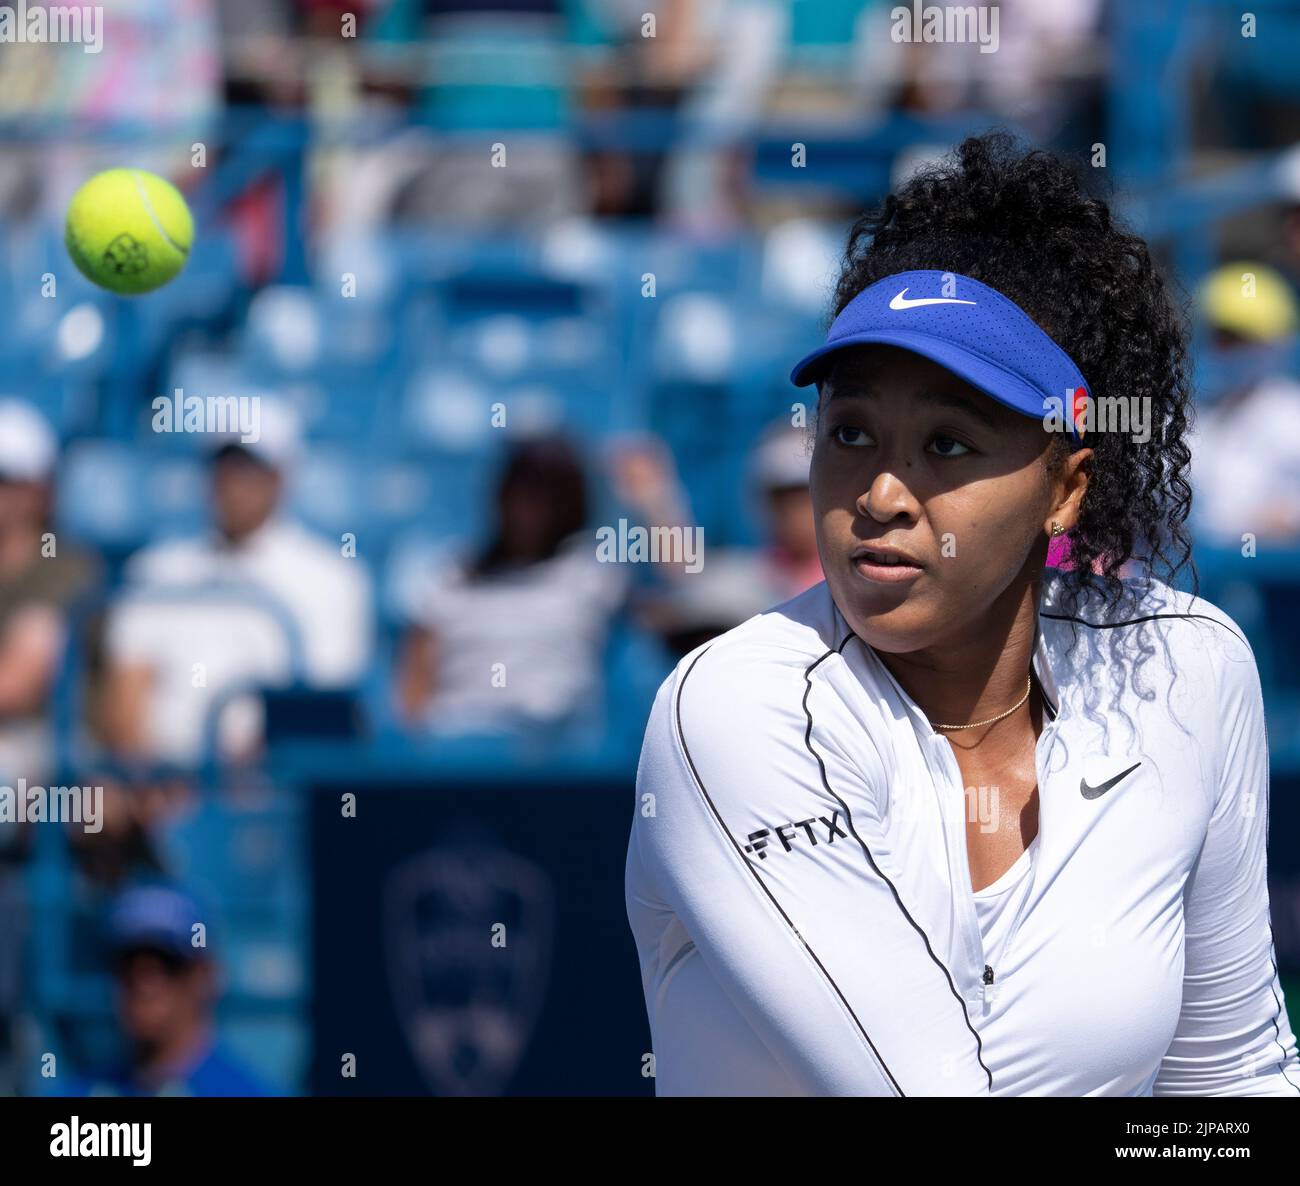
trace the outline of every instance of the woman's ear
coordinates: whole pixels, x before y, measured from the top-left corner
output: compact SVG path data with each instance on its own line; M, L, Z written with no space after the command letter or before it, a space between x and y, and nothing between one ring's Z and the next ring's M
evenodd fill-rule
M1072 452L1066 457L1054 480L1054 504L1044 528L1050 533L1052 521L1060 523L1067 531L1073 529L1078 520L1088 485L1089 479L1085 464L1093 455L1093 450L1084 448Z

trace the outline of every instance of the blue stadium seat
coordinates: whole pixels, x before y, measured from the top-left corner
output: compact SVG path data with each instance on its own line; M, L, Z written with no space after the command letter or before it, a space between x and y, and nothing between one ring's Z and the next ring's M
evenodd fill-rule
M146 519L147 509L143 493L143 476L136 464L136 452L128 445L108 440L86 440L72 443L65 452L59 480L58 518L61 526L89 544L116 546L136 543L147 537L153 527Z

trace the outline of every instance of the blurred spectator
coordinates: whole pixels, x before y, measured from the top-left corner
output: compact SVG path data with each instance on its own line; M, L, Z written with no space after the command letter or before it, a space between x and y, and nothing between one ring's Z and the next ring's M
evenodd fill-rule
M756 576L755 555L743 549L721 549L708 552L703 566L697 573L685 574L663 593L646 598L641 617L646 626L659 636L675 660L751 617L772 608L786 599L775 595L775 590Z
M303 46L294 29L297 0L222 0L217 6L219 40L228 101L234 104L286 101L300 92Z
M749 139L759 131L787 47L790 25L789 0L699 0L677 6L676 19L665 23L678 29L675 38L650 60L665 77L674 78L687 92L680 103L680 129L664 172L664 206L673 224L706 232L743 226L748 210ZM689 28L688 37L680 32L682 26Z
M74 604L98 582L97 561L50 531L57 444L51 428L30 405L13 399L0 402L0 784L17 787L21 778L35 785L47 781L56 762L49 699L69 635L69 617ZM15 1029L23 987L23 952L27 937L27 901L21 866L30 848L29 825L0 821L0 1095L13 1086Z
M594 540L587 530L588 506L587 480L576 449L562 437L543 437L514 444L496 490L496 523L489 544L475 555L458 556L437 567L406 596L406 614L409 625L398 656L397 699L404 716L440 732L489 733L566 722L579 713L593 713L599 703L604 649L611 619L624 599L627 581L623 566L598 562Z
M707 549L699 572L668 570L672 578L666 590L646 597L642 618L679 658L702 643L758 613L778 605L824 579L818 548L809 484L812 437L808 431L780 420L762 435L750 458L750 484L762 507L765 542L758 551L737 548Z
M621 434L610 442L605 455L605 461L613 492L620 504L635 514L640 523L665 525L688 524L691 520L688 499L679 477L671 451L663 440L650 432ZM660 564L659 571L664 571L666 565Z
M592 213L599 217L647 218L659 213L663 170L669 157L668 124L689 91L712 63L717 40L715 31L702 28L701 15L711 5L695 0L667 0L653 7L656 22L653 36L645 36L647 6L609 1L587 4L588 14L614 50L589 67L583 75L583 110L600 121L612 116L618 125L630 130L648 119L646 143L628 142L627 132L617 143L599 143L587 156L587 170L592 192Z
M75 822L63 825L70 859L88 885L115 892L135 879L167 875L168 870L158 826L169 818L174 818L192 791L182 779L149 778L137 783L129 781L116 771L100 768L87 771L81 784L103 789L99 830L90 832Z
M986 38L981 45L968 40L918 40L915 31L906 56L907 78L900 97L904 108L936 112L984 107L1022 122L1035 140L1051 140L1068 120L1077 117L1076 105L1093 106L1097 102L1105 64L1099 38L1106 15L1103 0L1003 0L996 8L980 6L966 10L984 21L970 26L971 34ZM875 37L888 40L898 8L880 4L875 15ZM907 19L902 27L911 31L911 12L906 9Z
M18 775L37 782L48 774L53 756L48 699L69 633L69 611L99 580L99 561L50 530L57 445L54 434L41 415L23 401L0 400L0 782L12 782Z
M371 589L362 561L344 556L340 547L312 534L282 514L285 485L300 451L297 419L283 403L263 398L258 439L219 438L211 460L214 531L204 536L152 545L128 562L126 596L113 608L106 629L107 665L103 718L106 741L119 755L192 764L200 755L208 713L219 696L245 684L287 683L295 678L314 688L349 687L361 679L372 652ZM231 710L237 718L223 748L244 751L254 743L258 728L247 702ZM290 669L295 640L300 646L301 671ZM170 616L158 609L158 594L168 599Z
M587 205L575 148L562 133L568 124L572 81L568 47L569 20L563 0L394 0L377 16L368 32L379 43L409 45L418 56L414 102L418 125L434 129L432 136L417 132L401 136L401 157L380 150L375 159L392 177L390 214L399 224L485 229L542 225L582 212Z
M218 971L209 943L212 927L194 899L181 889L162 882L135 886L123 892L113 903L108 922L108 937L116 986L116 1013L127 1051L124 1061L102 1075L74 1079L67 1095L190 1096L262 1096L279 1094L241 1064L218 1039L214 1011L218 994Z
M766 582L777 600L783 601L823 580L809 485L812 440L809 431L780 422L768 430L758 444L752 459L752 485L761 492L766 518L767 544L760 558L761 570L766 574Z
M1291 428L1300 418L1300 385L1288 371L1293 361L1297 314L1296 300L1282 276L1259 262L1241 261L1220 266L1198 289L1199 307L1213 335L1215 402L1200 413L1192 441L1195 521L1205 538L1224 544L1241 546L1242 535L1292 541L1300 537L1300 444Z

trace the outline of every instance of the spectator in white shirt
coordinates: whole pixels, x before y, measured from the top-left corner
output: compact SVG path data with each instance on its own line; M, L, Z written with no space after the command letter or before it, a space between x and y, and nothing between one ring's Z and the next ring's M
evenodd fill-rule
M315 688L345 687L360 680L372 652L371 585L361 560L344 556L342 546L313 534L280 513L286 483L301 447L297 422L287 406L262 398L258 439L217 438L212 456L213 530L203 536L160 543L143 550L127 564L128 593L110 614L106 635L107 664L104 729L109 746L122 755L189 763L199 756L208 714L215 698L241 684L280 684L296 678ZM223 733L223 749L241 751L256 743L257 725L245 710Z
M1290 371L1294 357L1295 335L1300 319L1290 287L1278 273L1261 263L1242 261L1219 267L1200 288L1197 300L1213 336L1212 375L1216 375L1217 399L1199 415L1190 443L1193 450L1194 523L1202 539L1222 545L1240 547L1247 532L1260 540L1300 541L1300 444L1291 428L1300 418L1300 383Z
M563 438L544 438L516 444L497 489L497 522L493 539L479 552L445 557L399 595L408 624L398 658L396 697L404 718L433 732L490 735L572 723L580 717L594 717L600 705L603 660L610 623L624 599L628 581L621 565L598 562L594 534L587 529L587 483L576 451Z

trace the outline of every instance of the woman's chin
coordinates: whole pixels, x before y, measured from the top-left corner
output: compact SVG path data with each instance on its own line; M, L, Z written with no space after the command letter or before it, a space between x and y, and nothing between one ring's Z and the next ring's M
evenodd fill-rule
M919 649L931 642L937 633L929 614L914 597L909 600L910 585L884 587L882 591L854 589L851 596L844 596L843 591L831 590L837 605L856 635L876 650L888 653L905 653Z

